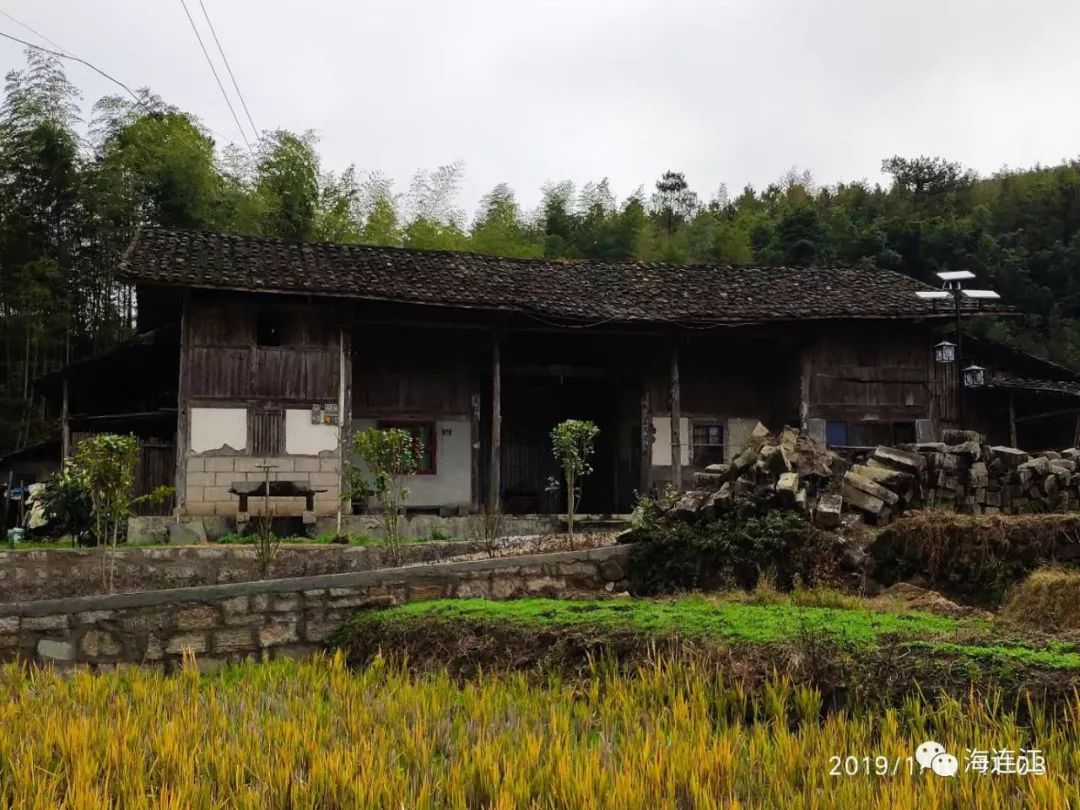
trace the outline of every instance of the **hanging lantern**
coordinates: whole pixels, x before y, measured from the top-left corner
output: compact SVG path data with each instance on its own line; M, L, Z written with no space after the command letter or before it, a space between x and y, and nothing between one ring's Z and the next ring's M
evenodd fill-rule
M965 387L982 387L985 383L985 368L973 364L963 369L963 381Z
M956 357L956 344L946 340L943 340L934 346L934 354L936 362L944 364L955 362Z

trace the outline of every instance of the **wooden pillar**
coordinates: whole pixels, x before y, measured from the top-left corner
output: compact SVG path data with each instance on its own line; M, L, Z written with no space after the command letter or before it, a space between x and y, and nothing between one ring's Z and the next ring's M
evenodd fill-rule
M62 380L62 410L61 467L65 463L71 452L70 411L69 388L69 381L66 373Z
M813 370L813 365L810 347L804 346L800 352L800 397L799 410L800 430L803 434L808 431L810 412L811 386Z
M670 387L671 435L672 470L672 482L677 492L681 491L682 483L681 440L681 396L679 370L679 353L677 347L673 347L671 353Z
M347 464L351 451L351 435L349 430L351 419L351 333L347 318L344 325L339 325L339 385L338 408L339 447L338 472L338 501L336 531L339 537L343 534L344 500L345 479ZM314 505L312 501L308 511L314 511ZM351 501L349 512L351 515Z
M653 436L649 386L647 378L643 383L643 387L641 399L641 423L640 427L641 433L639 484L638 493L642 496L646 495L650 488L650 477L652 461L652 450Z
M1076 421L1074 431L1074 435L1073 448L1080 448L1080 413L1078 413L1076 417Z
M492 362L492 415L488 503L489 508L498 508L501 504L501 382L501 334L497 330L493 337Z
M470 432L471 454L471 495L472 507L475 512L480 510L482 498L480 469L481 461L481 395L478 391L470 395L470 411L471 421Z
M175 498L177 514L182 515L186 507L186 482L189 416L187 408L188 374L187 370L189 349L189 312L190 298L186 296L181 304L181 317L179 363L177 428L175 446Z
M1018 447L1018 443L1015 406L1014 399L1014 394L1010 390L1008 404L1009 429L1010 443L1011 447ZM1078 426L1080 426L1080 415L1078 415Z

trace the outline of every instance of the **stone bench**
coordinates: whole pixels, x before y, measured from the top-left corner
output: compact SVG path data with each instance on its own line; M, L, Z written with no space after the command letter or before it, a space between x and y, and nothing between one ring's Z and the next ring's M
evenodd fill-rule
M248 513L248 499L252 497L286 498L305 497L305 511L314 513L314 499L316 494L326 492L326 489L315 489L306 481L278 481L261 481L234 481L229 492L239 497L239 513Z

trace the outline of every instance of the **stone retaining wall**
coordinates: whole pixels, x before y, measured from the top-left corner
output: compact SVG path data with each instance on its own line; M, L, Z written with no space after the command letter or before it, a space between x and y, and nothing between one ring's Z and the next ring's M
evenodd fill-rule
M390 569L374 571L70 599L0 604L0 661L18 659L64 667L80 665L109 670L120 664L144 664L172 669L179 664L185 651L192 651L202 671L213 671L230 662L249 657L305 656L321 649L357 610L407 601L447 597L592 596L625 590L630 545L598 549Z
M262 579L253 545L178 546L157 548L119 547L115 559L115 591L122 593L231 583ZM0 551L0 603L93 595L103 593L102 570L104 550L97 548ZM385 567L488 555L485 543L474 541L410 543L399 547L397 560L387 547L320 544L282 544L270 571L270 578L292 578L371 570ZM509 538L497 542L493 552L497 555L559 551L567 547L565 538L551 536L531 538ZM579 535L575 541L578 548L589 548L610 543L610 535Z

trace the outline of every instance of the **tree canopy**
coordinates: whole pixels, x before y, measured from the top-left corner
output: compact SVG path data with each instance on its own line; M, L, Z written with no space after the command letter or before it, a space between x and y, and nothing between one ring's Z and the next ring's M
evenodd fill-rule
M402 193L387 176L350 167L334 172L322 164L315 132L265 131L252 152L219 144L199 119L141 88L134 99L107 95L92 106L88 123L82 120L81 97L57 59L29 49L25 67L6 74L0 117L0 452L51 433L31 385L35 377L123 338L133 329L133 291L114 278L120 256L139 226L152 225L312 240L473 251L504 256L776 265L842 264L872 271L889 268L931 283L940 269L970 269L1026 315L1022 319L977 322L980 332L1058 361L1080 365L1080 160L982 176L942 157L889 157L881 163L889 184L851 182L820 186L809 172L792 170L762 190L748 186L733 196L723 186L710 197L698 196L684 172L669 170L620 200L605 177L581 183L566 179L545 184L536 210L524 210L512 188L502 182L485 195L471 219L457 204L464 168L460 162L417 172Z

